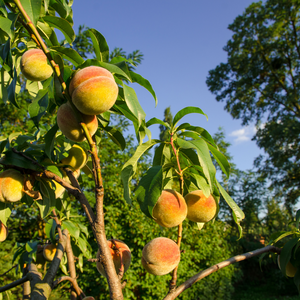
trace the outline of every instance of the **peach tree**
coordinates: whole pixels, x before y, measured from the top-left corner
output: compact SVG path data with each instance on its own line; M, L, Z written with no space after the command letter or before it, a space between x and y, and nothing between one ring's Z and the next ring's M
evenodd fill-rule
M229 176L230 166L211 136L204 128L181 121L187 114L196 113L207 119L206 115L199 107L187 107L177 112L170 124L156 118L146 121L146 114L140 104L131 83L137 83L149 91L156 102L156 95L149 81L129 68L133 61L120 56L109 59L109 48L103 35L95 29L87 30L93 44L95 59L84 59L72 46L75 36L72 15L72 1L56 0L0 0L0 55L1 77L0 94L3 102L8 106L13 105L18 108L18 93L26 91L27 114L32 122L20 132L11 132L1 138L0 145L1 156L0 193L0 241L4 244L8 233L7 220L12 217L17 203L38 211L37 222L42 224L41 235L34 234L27 243L18 243L13 259L17 264L17 271L22 274L20 279L0 288L0 293L22 284L24 299L48 299L52 291L63 281L70 281L72 287L70 299L89 299L78 284L75 263L82 270L83 260L87 259L95 263L99 272L107 282L111 299L123 299L123 289L127 288L123 277L132 259L129 247L117 237L107 239L104 218L104 205L105 181L102 176L99 148L101 144L101 132L105 132L123 151L126 146L125 138L111 121L111 115L120 115L133 124L138 143L135 152L123 166L121 174L126 202L131 206L132 198L139 203L140 211L163 227L177 229L176 242L163 236L145 242L141 263L150 274L159 275L171 274L168 292L164 299L174 299L193 284L212 273L231 264L264 253L281 251L272 245L226 260L198 273L185 282L178 284L177 271L180 265L183 225L188 221L197 223L199 229L218 215L220 197L228 203L241 237L242 231L240 223L245 216L241 210L218 182L214 163L218 163L225 175ZM72 204L66 194L76 199L81 206L81 213L88 220L98 247L98 253L93 254L87 241L87 227L70 214ZM155 149L152 165L137 183L134 178L139 166L139 161L151 148ZM150 128L155 123L168 128L169 138L163 141L152 138ZM82 176L88 176L93 183L95 205L91 205L86 196L86 190L81 187ZM41 264L45 259L49 261L43 277L36 266ZM284 271L290 257L284 254L280 264ZM56 30L60 31L66 39L60 43L57 39ZM51 124L45 121L47 115L53 116ZM59 269L66 275L61 277L56 276Z

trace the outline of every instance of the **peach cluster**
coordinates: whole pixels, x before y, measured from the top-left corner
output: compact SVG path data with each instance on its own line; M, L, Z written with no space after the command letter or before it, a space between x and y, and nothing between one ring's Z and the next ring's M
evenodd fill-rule
M176 191L168 189L163 190L154 207L152 215L155 222L161 226L169 228L180 225L187 217L190 221L205 223L211 220L216 215L217 209L217 205L212 195L206 197L201 190L194 191L188 194L184 197ZM154 275L164 275L170 272L179 264L180 258L180 250L177 244L173 241L164 237L160 237L152 240L145 246L142 252L142 264L146 271Z

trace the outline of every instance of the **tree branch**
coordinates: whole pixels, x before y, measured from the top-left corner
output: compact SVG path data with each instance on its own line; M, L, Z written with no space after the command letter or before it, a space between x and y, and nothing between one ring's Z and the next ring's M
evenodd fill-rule
M190 287L195 283L200 280L217 271L234 263L242 261L259 255L267 252L271 252L280 253L281 249L274 246L266 246L266 247L249 252L239 255L235 256L210 267L209 268L198 273L179 286L170 293L163 299L166 300L172 300L176 298L184 291Z

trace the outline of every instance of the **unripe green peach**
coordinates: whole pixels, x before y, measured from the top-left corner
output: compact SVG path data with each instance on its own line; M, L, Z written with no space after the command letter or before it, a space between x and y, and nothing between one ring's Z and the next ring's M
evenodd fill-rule
M118 249L122 256L122 260L124 267L124 273L127 271L130 265L131 261L131 252L128 246L122 241L115 239L114 240L114 241L117 246L116 248L112 241L110 240L107 241L113 260L115 268L117 274L119 274L120 269L121 265L121 259L119 254L118 253L117 248L119 248ZM102 266L101 262L97 262L96 264L98 270L100 274L106 277L103 266ZM98 249L97 257L99 258L100 256L100 252Z
M76 72L70 83L69 90L73 102L79 111L85 114L90 115L96 115L104 112L110 109L114 104L117 98L118 94L118 87L116 83L112 74L107 70L103 68L95 66L90 66Z
M298 269L289 261L286 266L286 275L289 277L294 277ZM277 261L279 269L281 270L280 263L280 255L277 256Z
M175 191L170 189L162 190L162 193L158 200L153 209L153 217L156 222L161 226L170 228L171 227L177 226L186 218L187 214L187 206L185 201L182 195Z
M64 135L69 139L75 142L81 142L85 140L85 135L83 130L77 120L74 111L69 103L65 103L60 106L57 112L57 122L58 126ZM84 122L87 126L88 131L90 132L91 136L93 136L97 130L98 126L98 121L96 115L89 115L81 114L82 118Z
M10 169L3 171L0 175L0 201L3 202L13 202L20 201L24 194L23 188L24 182L24 176L16 170L12 169Z
M180 260L180 250L178 246L175 242L170 239L163 237L158 237L147 243L143 249L142 254L142 258L141 263L148 273L155 275L164 275L169 273L179 264Z
M0 221L0 242L1 242L5 241L8 235L8 230L6 226Z
M217 209L217 205L212 195L208 197L205 196L202 190L197 190L189 193L185 196L185 198L187 205L188 210L187 217L190 221L196 222L205 223L211 220L216 215Z
M87 154L85 150L79 146L75 144L68 152L68 156L62 159L61 162L62 163L66 165L69 165L73 170L77 170L82 168L86 163L87 159Z
M43 255L46 260L50 262L53 261L54 258L56 253L57 247L56 245L52 244L48 244L44 246L43 251Z
M43 51L39 49L30 49L23 54L21 60L21 70L24 76L28 79L32 81L42 81L47 79L52 75L53 71L51 67L47 62L47 58Z

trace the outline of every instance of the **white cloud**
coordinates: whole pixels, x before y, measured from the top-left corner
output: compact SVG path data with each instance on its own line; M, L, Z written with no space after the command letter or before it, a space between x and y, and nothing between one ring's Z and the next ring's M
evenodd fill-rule
M238 143L247 142L245 141L250 141L253 136L256 132L256 129L254 125L251 126L247 126L237 130L233 131L228 135L231 136L234 138L234 142L237 144Z

